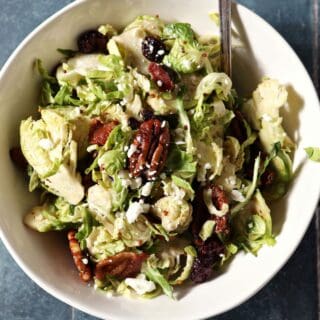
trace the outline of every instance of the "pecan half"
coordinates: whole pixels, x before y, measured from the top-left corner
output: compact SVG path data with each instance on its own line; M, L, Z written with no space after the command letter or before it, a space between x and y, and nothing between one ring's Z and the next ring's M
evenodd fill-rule
M219 186L213 185L212 187L211 185L212 195L212 199L213 203L218 210L221 210L223 205L224 204L228 204L228 200L226 195L224 191Z
M164 65L160 65L156 63L153 62L149 65L148 70L152 76L152 80L155 81L155 82L158 87L160 91L172 91L175 87L175 81L176 76L174 71L168 67Z
M70 230L67 235L68 237L70 250L73 257L74 262L79 272L79 275L82 280L86 282L90 281L92 277L92 272L90 267L88 258L85 256L81 250L80 245L78 241L75 236L76 235L76 231L74 230Z
M141 268L143 262L147 259L148 255L144 253L139 254L131 252L122 252L101 261L96 265L95 272L95 277L99 280L103 280L107 274L121 279L129 277L134 277L140 272Z
M90 126L89 137L89 144L96 144L100 146L103 146L108 138L111 132L119 123L116 121L112 121L107 123L103 123L98 119L93 119L91 122Z
M133 177L144 176L146 179L151 180L161 173L167 157L170 140L170 134L167 122L162 122L158 119L150 119L141 124L133 140L133 144L136 148L136 151L129 157L129 170Z
M228 204L228 199L223 189L218 186L214 185L211 186L212 194L212 201L215 206L218 210L222 210L223 204ZM217 233L219 233L225 236L229 235L230 233L229 213L227 213L227 214L221 217L217 216L213 216L212 219L216 222L215 231Z

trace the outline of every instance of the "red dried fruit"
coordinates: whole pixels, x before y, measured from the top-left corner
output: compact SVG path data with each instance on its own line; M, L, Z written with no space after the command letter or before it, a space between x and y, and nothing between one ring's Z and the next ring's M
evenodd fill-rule
M221 210L223 206L223 204L228 204L228 200L226 195L224 191L218 186L213 185L212 187L211 185L212 195L212 199L213 203L218 210Z
M215 236L210 238L197 247L198 256L193 266L191 276L191 280L197 283L203 282L207 280L211 276L213 272L213 265L221 260L221 255L224 254L225 250L224 244Z
M129 277L134 277L140 272L141 268L143 262L147 259L148 255L144 253L139 254L131 252L122 252L101 261L96 265L95 272L95 277L99 280L104 280L106 275L113 276L122 279Z
M142 42L142 52L145 58L146 58L150 61L160 63L163 59L166 53L166 48L163 42L159 39L152 36L147 36Z
M276 177L276 173L272 170L271 169L267 169L262 175L260 181L261 185L264 187L272 185Z
M161 173L167 157L170 141L170 134L167 122L162 122L157 119L150 119L141 124L133 140L133 144L136 148L136 150L129 159L129 170L133 177L143 176L148 179L151 180Z
M227 212L227 214L221 217L216 216L215 215L214 220L216 223L215 228L215 232L218 233L219 233L225 236L229 235L231 231L230 230L229 215Z
M90 126L89 137L89 144L96 144L100 146L103 146L107 140L111 132L119 123L116 121L112 121L107 123L103 123L98 119L93 119Z
M167 67L156 63L150 63L148 70L150 73L153 79L161 91L171 91L173 90L175 86L173 74L174 71Z
M108 39L109 38L105 36L96 30L89 30L84 32L78 37L78 42L77 40L79 51L82 53L88 54L89 53L99 52L103 53L107 53L107 49L106 46Z
M73 257L74 262L79 272L79 275L82 280L86 282L90 281L92 277L92 272L90 267L88 258L85 256L81 250L80 245L78 241L75 236L76 236L76 231L74 230L70 230L67 235L68 237L70 250Z
M15 148L11 148L9 152L12 162L18 167L23 170L26 171L28 166L28 163L22 152L21 148L19 147L13 147Z

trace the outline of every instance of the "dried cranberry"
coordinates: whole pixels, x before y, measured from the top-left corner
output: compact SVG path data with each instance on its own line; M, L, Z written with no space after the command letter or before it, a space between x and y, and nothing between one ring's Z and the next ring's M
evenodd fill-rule
M149 120L153 118L154 118L154 114L152 110L150 109L144 108L141 112L141 114L143 118L144 121Z
M213 265L217 262L221 260L220 255L225 252L224 246L220 240L216 237L212 237L206 241L201 244L197 247L198 255L197 259L195 260L191 274L191 280L196 283L200 283L206 281L212 276L213 272Z
M195 263L194 261L193 268L191 274L191 280L195 283L200 283L204 282L210 278L213 272L212 267L204 264L199 258L196 258Z
M221 259L220 255L224 253L225 249L223 243L216 236L212 236L203 243L202 245L198 246L198 256L205 264L212 265Z
M159 39L152 36L147 36L142 42L142 52L145 58L149 60L150 61L160 63L163 59L166 53L166 49L164 43Z
M79 51L82 53L88 54L89 53L99 52L103 53L107 53L106 45L108 40L108 38L99 32L95 30L90 30L83 32L78 38L78 42L77 40Z
M28 166L28 163L24 156L20 147L15 147L11 149L10 148L9 155L10 153L10 157L13 163L22 170L26 171Z
M272 170L271 169L267 169L262 175L260 181L261 185L264 187L272 185L276 177L276 173Z
M175 74L173 70L165 66L157 64L158 63L151 63L149 66L148 70L152 76L153 82L154 80L161 91L171 91L173 90L175 86L174 79L174 74Z
M140 122L134 118L132 116L130 119L129 117L128 123L131 129L135 130L139 128L140 124Z

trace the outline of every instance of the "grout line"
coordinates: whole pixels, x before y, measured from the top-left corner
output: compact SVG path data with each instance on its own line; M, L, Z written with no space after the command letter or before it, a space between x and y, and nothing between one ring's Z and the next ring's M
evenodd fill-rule
M313 36L312 43L313 47L312 54L312 62L313 72L312 77L313 75L313 81L316 88L317 92L319 92L319 66L318 68L319 60L319 5L318 0L313 0Z
M71 307L71 320L74 320L75 318L75 312L73 311L75 311L73 307Z

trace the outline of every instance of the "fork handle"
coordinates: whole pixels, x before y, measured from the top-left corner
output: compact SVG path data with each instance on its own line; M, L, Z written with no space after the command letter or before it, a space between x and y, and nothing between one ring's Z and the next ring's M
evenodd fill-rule
M231 58L232 60L231 45L231 0L219 0L220 23L221 45L221 71L225 72L231 79L232 73L232 63Z

